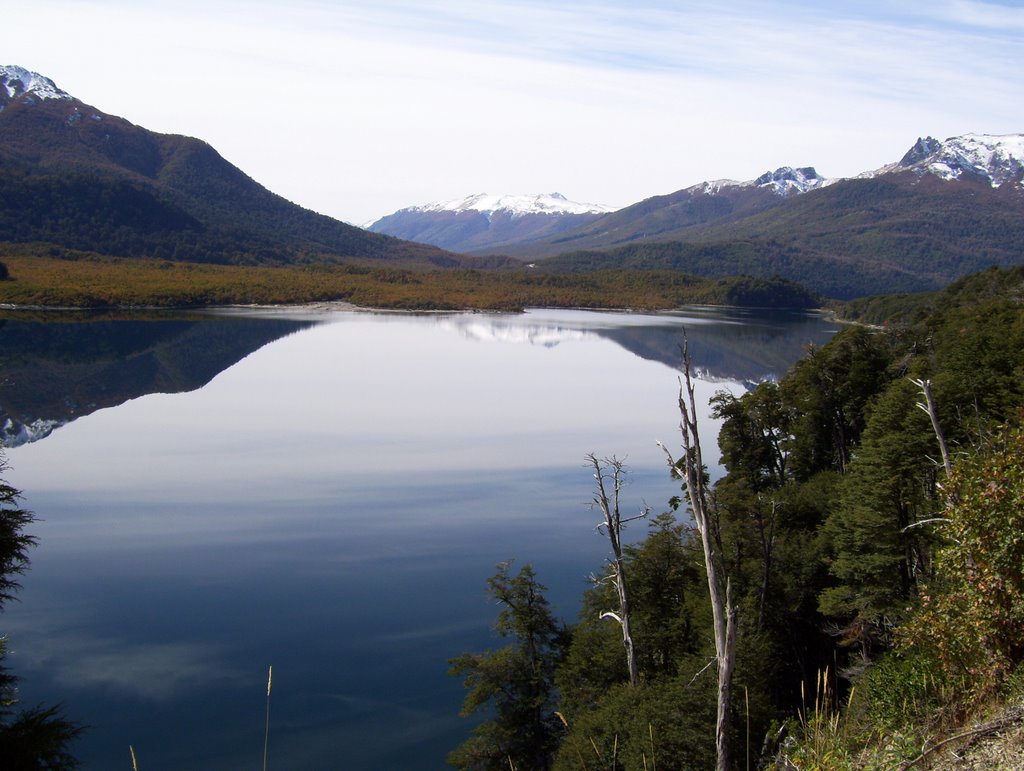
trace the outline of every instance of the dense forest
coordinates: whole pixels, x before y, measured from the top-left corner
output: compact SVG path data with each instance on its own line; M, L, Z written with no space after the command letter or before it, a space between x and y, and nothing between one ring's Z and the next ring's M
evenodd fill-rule
M922 768L939 756L944 736L982 736L985 724L963 732L964 721L979 719L1024 696L1024 289L1024 268L977 273L899 314L888 306L885 330L850 325L821 348L813 348L778 382L764 382L740 398L721 392L711 404L723 422L718 444L726 474L707 489L707 515L714 560L736 624L726 768ZM450 754L449 763L463 769L679 769L716 767L716 651L705 555L683 486L679 497L647 515L647 537L624 546L606 529L612 548L605 572L582 599L579 622L567 627L556 621L544 597L543 566L502 564L487 586L500 608L496 629L505 647L451 659L451 673L466 682L465 715L482 715L470 738ZM629 471L611 455L595 461L595 503L619 503L620 480Z

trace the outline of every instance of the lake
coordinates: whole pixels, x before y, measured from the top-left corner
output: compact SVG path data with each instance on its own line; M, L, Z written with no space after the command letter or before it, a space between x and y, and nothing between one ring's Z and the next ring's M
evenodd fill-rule
M737 394L761 380L780 376L811 342L822 344L836 329L820 316L693 308L661 316L537 309L523 314L388 314L307 310L232 311L141 316L42 317L8 312L0 323L0 425L10 467L6 481L23 491L39 541L17 601L0 616L24 704L63 702L67 715L90 726L73 748L88 769L131 769L130 744L142 769L250 769L262 766L268 666L273 666L268 767L279 769L438 769L473 724L457 715L464 689L446 673L448 657L503 644L490 630L497 612L484 587L499 561L532 562L557 616L572 622L590 574L600 572L609 546L596 532L586 453L624 458L630 469L626 507L662 509L679 490L655 441L679 448L677 397L682 329L686 330L696 369L699 405L723 388ZM704 416L701 433L707 459L717 459L714 422Z

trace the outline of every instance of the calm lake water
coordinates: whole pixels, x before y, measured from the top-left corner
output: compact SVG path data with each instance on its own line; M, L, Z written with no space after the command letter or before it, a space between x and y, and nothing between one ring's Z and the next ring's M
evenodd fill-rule
M39 540L19 598L0 618L24 704L64 702L66 714L91 726L74 748L88 769L131 769L130 744L142 769L251 769L262 767L268 665L274 668L268 766L277 769L438 769L472 726L458 715L462 683L446 675L448 657L503 644L490 632L497 610L483 590L498 561L532 562L558 616L573 622L589 574L600 571L609 547L596 532L586 453L624 457L632 470L626 504L661 509L677 491L655 440L678 448L677 379L682 327L686 329L700 379L696 397L702 405L720 388L738 393L760 379L780 376L810 342L826 342L835 327L819 317L693 309L659 316L540 310L520 315L246 312L125 319L92 318L60 323L8 314L0 325L0 422L11 468L6 476L40 519L32 529ZM716 458L715 425L705 417L702 437L708 458Z

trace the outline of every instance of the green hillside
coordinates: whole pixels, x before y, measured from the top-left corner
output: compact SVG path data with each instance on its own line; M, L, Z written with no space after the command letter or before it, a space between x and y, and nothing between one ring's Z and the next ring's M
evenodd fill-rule
M370 233L300 207L265 189L200 140L151 132L77 101L13 102L0 115L0 240L18 243L48 243L60 247L120 257L147 257L186 261L245 264L281 264L325 259L356 258L451 266L461 260L436 248Z

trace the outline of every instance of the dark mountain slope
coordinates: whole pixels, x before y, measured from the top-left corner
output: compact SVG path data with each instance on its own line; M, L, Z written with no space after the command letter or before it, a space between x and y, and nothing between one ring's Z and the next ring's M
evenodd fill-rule
M370 233L297 206L263 188L201 140L151 132L72 99L38 99L26 94L9 101L0 113L0 242L47 242L62 247L128 257L143 256L221 263L280 263L327 258L352 258L455 265L459 259L436 248Z
M812 167L798 168L784 167L749 182L718 181L701 183L667 195L655 196L600 217L589 223L575 228L542 243L518 244L509 248L511 254L524 257L549 256L571 250L606 248L647 240L682 240L679 235L708 225L734 222L757 213L776 208L806 191L816 189L826 182Z
M845 298L880 293L939 289L958 278L991 266L1012 266L1024 262L1024 189L1007 183L995 189L982 181L966 179L953 182L904 170L870 178L844 180L765 209L696 224L617 248L564 254L541 263L542 269L560 272L595 269L599 267L672 268L706 276L749 274L757 276L780 275L830 297Z

